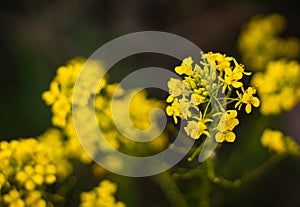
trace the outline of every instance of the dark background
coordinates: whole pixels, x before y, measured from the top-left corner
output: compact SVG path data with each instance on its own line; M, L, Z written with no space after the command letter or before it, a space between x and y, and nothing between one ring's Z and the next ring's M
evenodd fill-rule
M243 24L256 14L280 13L287 19L287 27L285 35L291 35L300 38L300 21L299 8L296 1L264 0L265 1L251 0L246 1L210 0L197 1L193 0L175 0L171 1L135 0L127 1L105 0L62 0L58 1L18 0L16 1L2 1L0 9L0 95L0 138L5 139L33 136L40 134L50 126L50 110L43 102L40 97L42 92L47 90L58 66L77 56L89 57L95 50L108 41L128 33L146 30L156 30L174 33L188 39L196 44L204 51L218 51L239 58L236 46L236 41ZM262 206L266 205L277 206L300 206L300 202L298 196L300 192L300 168L298 159L290 159L283 162L266 174L264 178L243 191L237 192L228 198L229 205L236 202L238 206ZM291 112L283 114L280 118L276 119L276 125L280 124L287 134L292 135L297 139L299 135L298 125L299 106ZM117 79L120 74L116 72L111 74L112 79ZM234 200L234 196L240 196L236 201ZM124 70L132 70L125 67Z

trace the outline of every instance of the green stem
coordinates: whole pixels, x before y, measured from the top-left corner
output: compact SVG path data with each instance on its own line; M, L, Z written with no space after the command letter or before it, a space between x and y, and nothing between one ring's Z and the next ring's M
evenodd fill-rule
M153 177L154 180L160 187L164 192L169 201L173 207L188 207L188 206L177 185L173 179L170 175L169 172L166 172L162 173Z
M226 179L220 176L217 176L215 172L214 164L214 160L212 159L208 159L207 162L207 175L209 179L212 183L217 184L224 188L235 188L239 186L240 186L241 182L240 180L236 180L232 181Z
M218 98L214 97L213 97L216 101L220 107L222 109L220 110L224 112L225 111L222 104L219 102Z
M252 181L261 176L269 170L276 164L286 157L288 155L276 154L268 159L268 160L261 165L257 167L249 173L247 175L243 176L239 179L237 179L233 181L228 180L220 176L216 176L213 160L211 159L207 160L207 175L211 182L215 184L217 184L224 188L234 188L239 187L242 185L246 185L250 183Z
M258 167L257 167L252 171L246 175L241 178L241 181L243 185L249 184L252 181L257 178L261 176L268 171L278 163L286 157L287 157L287 155L277 154L268 159L268 160Z
M209 104L210 106L211 100L210 98L209 101L206 106L205 110L203 114L203 120L205 118L208 108Z
M203 142L193 153L188 159L188 161L192 161L201 151L203 146Z

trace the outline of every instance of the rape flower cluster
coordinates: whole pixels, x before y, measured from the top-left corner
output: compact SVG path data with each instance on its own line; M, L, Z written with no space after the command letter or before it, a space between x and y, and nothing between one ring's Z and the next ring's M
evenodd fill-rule
M298 144L290 137L284 135L281 131L277 130L273 130L266 128L268 129L265 129L261 137L261 144L265 147L276 153L283 154L283 153L295 155L299 155L300 151Z
M96 207L94 206L101 207L127 207L124 203L120 201L116 201L114 195L117 189L117 188L116 184L111 182L108 180L104 180L99 183L99 185L92 190L88 192L83 192L81 193L80 198L81 202L79 206L82 207Z
M46 187L51 185L59 181L63 181L70 172L67 167L69 164L62 151L58 151L49 143L54 143L61 148L61 140L46 139L50 134L45 135L39 140L32 138L13 140L9 142L5 141L0 142L0 201L0 206L21 207L23 206L42 207L46 206L46 201L44 195L46 191Z
M262 114L267 115L273 114L274 115L281 113L283 111L288 111L292 109L300 100L300 82L299 84L300 76L300 66L298 62L294 61L288 61L284 59L281 59L277 61L272 61L267 64L266 71L257 73L253 77L251 85L258 87L258 93L262 101L260 110Z
M77 58L69 62L68 65L60 67L53 81L51 82L49 91L44 92L42 97L51 108L53 114L52 121L54 128L50 128L44 133L35 138L14 140L10 142L2 141L0 143L0 186L0 206L16 206L20 207L25 206L45 206L52 205L51 200L47 195L48 186L59 183L62 183L71 175L73 166L69 160L72 158L78 158L84 163L90 163L91 159L87 153L83 150L76 133L71 112L72 100L75 82L83 65L86 60ZM83 109L87 111L91 110L90 104L86 100L95 97L96 118L108 141L116 148L125 147L135 151L136 145L118 132L114 125L110 109L112 96L118 84L108 84L105 78L95 92L89 91L89 87L82 88L80 96L84 98L75 101L75 106L79 106ZM129 105L129 112L131 120L135 127L142 130L148 129L152 123L150 123L148 116L153 107L160 108L164 107L162 103L152 99L148 99L146 91L141 91L134 96ZM85 206L92 202L96 202L96 205L111 206L126 206L121 202L115 202L113 196L116 189L116 185L108 181L104 181L99 184L99 187L90 192L82 193L83 200L81 205ZM167 143L167 138L163 133L158 140L151 141L143 150L158 151L164 147ZM121 93L117 94L118 103L123 108L123 102L130 93L121 89ZM88 66L102 70L100 62L92 62ZM88 80L87 84L98 80L92 80L94 74L89 74L84 77ZM95 193L95 199L90 196L84 196ZM101 148L101 143L97 143L100 150ZM58 193L56 196L63 198ZM88 134L89 132L88 127L86 127ZM89 125L88 120L85 124ZM82 116L87 115L84 112Z
M92 160L83 149L78 139L75 131L74 126L72 115L72 104L80 106L87 106L89 98L93 96L95 93L99 93L100 91L106 84L105 80L101 82L97 90L98 91L91 91L89 86L87 86L80 88L80 95L81 99L73 100L74 85L82 68L85 63L85 59L81 58L76 58L68 62L67 66L62 66L57 69L56 75L54 79L50 84L50 89L42 94L42 98L46 103L46 104L51 106L52 116L52 122L53 126L60 128L67 136L67 140L65 144L67 145L67 154L71 157L75 157L79 159L85 163L90 163ZM96 71L102 70L102 66L100 62L94 61L90 61L88 67L95 68L95 69L86 74L83 78L88 81L85 81L86 84L91 84L98 80L94 77L97 77L92 73Z
M236 136L233 130L239 123L237 115L242 106L246 105L245 109L248 114L252 111L252 106L257 107L260 105L260 100L255 96L256 92L256 88L248 87L245 91L242 79L244 75L249 76L251 73L246 72L243 65L239 64L233 57L229 57L224 54L210 52L205 54L201 54L202 61L193 65L193 61L191 57L184 59L181 65L175 68L175 72L180 75L184 76L183 80L172 78L168 81L169 95L166 101L171 104L166 109L167 115L172 116L176 125L178 121L178 117L188 122L184 128L187 134L194 139L199 139L203 134L207 137L212 137L218 142L234 142ZM235 102L234 109L227 110L228 105ZM216 126L210 129L209 124Z
M148 118L150 111L154 108L164 108L163 104L156 100L152 99L148 99L146 91L142 91L136 94L130 101L129 108L129 112L122 110L125 102L128 98L131 92L123 90L119 84L108 84L108 76L105 76L100 83L96 91L92 91L90 86L94 82L99 82L96 78L95 72L104 72L101 62L95 60L86 62L84 59L78 58L71 61L65 66L58 68L56 76L50 85L50 89L43 93L42 97L51 108L53 114L52 121L53 125L60 128L66 136L66 149L70 157L78 158L82 162L87 164L92 162L91 158L82 147L76 132L74 125L72 113L71 109L72 105L80 108L80 115L82 119L86 119L85 126L80 126L86 129L83 131L88 135L92 134L88 118L88 114L95 110L96 119L103 135L108 142L116 149L124 148L133 150L137 145L132 141L123 136L115 126L111 110L112 99L113 97L117 106L116 109L120 111L119 115L125 115L122 113L129 113L130 118L134 126L141 130L148 129L151 125ZM163 134L147 145L145 151L158 151L164 147L167 143L167 137ZM80 95L80 99L72 100L76 80L79 76L79 72L83 67L85 63L85 68L89 68L88 72L80 76L81 80L85 85L79 89ZM105 151L103 144L99 142L99 137L96 137L88 142L95 142L95 151L100 150ZM136 136L133 132L129 131L131 127L126 127L128 122L124 122L121 126L125 126L127 136ZM115 93L116 88L118 88L118 92ZM94 101L94 105L89 103ZM158 125L154 129L158 129Z
M243 28L238 40L238 47L240 51L242 56L242 60L248 68L250 68L253 70L263 70L269 61L284 57L289 58L293 58L297 57L300 53L300 42L297 38L293 37L282 38L280 35L284 31L285 27L285 19L281 15L277 14L271 14L266 16L260 15L256 16L251 19Z

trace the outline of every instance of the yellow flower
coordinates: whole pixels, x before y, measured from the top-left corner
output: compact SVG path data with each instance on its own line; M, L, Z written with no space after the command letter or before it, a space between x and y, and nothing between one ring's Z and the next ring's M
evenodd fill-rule
M32 190L35 189L37 183L35 178L32 177L35 175L34 169L30 166L26 166L24 169L24 171L21 171L17 173L16 178L20 183L24 184L26 189L28 190ZM39 182L38 184L40 185L41 183Z
M240 64L233 58L232 59L233 65L233 69L230 67L224 68L225 75L223 76L225 77L219 77L220 80L224 83L222 91L224 93L227 87L228 87L229 90L231 90L231 86L235 88L239 88L243 86L243 83L239 81L243 77L244 73L246 75L251 75L251 72L245 72L244 66Z
M299 155L300 151L298 144L290 137L286 136L280 131L279 130L265 129L260 139L262 146L263 146L277 153L286 153L292 155Z
M108 180L104 180L99 183L99 185L92 190L88 192L82 192L80 195L80 199L81 201L79 206L82 207L96 207L94 206L101 207L126 207L125 203L124 203L120 201L116 201L114 194L115 194L117 189L117 184L113 183Z
M300 77L300 65L295 61L287 61L283 59L275 61L269 62L264 73L258 73L254 75L253 79L251 84L257 87L259 95L261 99L261 113L265 115L274 114L278 114L283 111L288 111L292 109L300 100L300 95L299 93L300 85L299 81Z
M254 70L263 70L269 61L284 57L289 58L295 58L299 56L300 52L300 40L294 37L282 38L281 35L285 27L285 19L281 15L277 14L271 14L266 16L260 15L256 16L251 19L243 28L238 39L238 48L241 53L243 62L250 68Z
M188 121L188 125L185 127L184 128L187 134L188 135L194 139L198 139L202 134L204 134L209 137L210 135L207 129L206 123L213 121L210 119L205 119L202 117L202 113L200 111L200 117L199 121Z
M13 189L9 191L9 193L4 195L3 198L4 202L10 205L8 206L10 207L24 207L25 205L24 201L20 198L20 194L17 190Z
M187 134L188 135L194 139L198 139L201 135L205 133L207 134L208 132L206 131L207 127L206 126L203 122L189 121L186 127L184 128Z
M250 114L252 106L257 107L260 105L260 100L254 96L256 89L251 87L244 91L242 79L244 75L251 75L251 72L245 72L244 65L240 64L232 57L228 57L224 54L209 52L205 54L201 53L201 61L195 65L193 71L191 65L193 60L189 59L189 69L184 70L181 65L174 70L181 75L185 73L184 80L171 78L168 83L169 91L169 95L166 102L172 104L166 108L167 115L172 116L177 124L177 116L186 121L185 132L192 138L197 139L203 134L210 137L209 128L205 123L212 121L211 118L217 116L226 111L221 118L217 126L213 128L215 139L219 142L227 141L233 142L236 136L232 131L239 122L237 118L237 110L226 110L227 105L235 103L235 107L240 110L242 104L246 104L246 112ZM242 95L237 91L240 87L242 91ZM231 93L235 91L237 98ZM203 112L204 117L201 116ZM289 105L290 103L285 104Z
M60 93L59 90L59 86L57 81L52 81L54 82L51 82L50 86L50 90L45 92L42 95L42 99L47 103L45 104L50 105L54 103L57 98L58 98Z
M46 201L41 198L41 196L42 196L40 191L31 191L30 190L29 195L26 196L25 201L26 206L31 207L46 207Z
M225 141L230 142L234 142L236 136L232 131L237 124L238 126L239 122L237 118L236 119L237 113L237 111L235 110L229 110L224 113L223 114L216 128L218 131L215 136L216 141L219 142L223 142Z
M225 131L221 132L218 132L215 137L216 141L220 143L225 141L230 142L234 142L236 137L235 133L234 133L231 131Z
M46 206L46 202L41 197L41 193L45 191L45 196L49 191L48 186L54 183L58 178L63 182L65 178L69 175L68 162L63 151L65 150L61 144L62 140L60 140L60 134L55 133L56 131L46 133L37 139L32 138L13 140L8 142L0 141L0 187L1 189L0 196L9 205L6 206L23 206L36 207L34 206L42 207ZM58 173L56 165L63 168L64 171L64 175ZM4 175L4 182L2 186L2 175ZM48 198L50 203L52 198ZM47 137L52 139L46 139Z
M242 103L246 104L246 108L245 109L247 113L250 113L252 109L252 104L254 107L258 107L260 104L260 100L252 95L256 94L256 89L253 87L249 87L246 91L242 91L245 93L241 94L237 91L237 94L239 98L239 101L235 104L235 108L239 107L238 108L240 111L242 104Z
M182 82L181 81L177 79L171 78L168 82L168 86L170 94L174 96L175 97L182 95L182 91L184 90L184 86Z
M180 106L177 98L175 98L171 106L167 106L166 108L166 112L168 116L173 116L173 118L176 125L178 121L176 117L181 115L180 110Z
M233 60L233 58L231 57L226 57L226 55L225 54L215 53L209 52L205 54L204 53L203 57L208 59L214 68L220 71L224 71L226 68L230 68L231 63L229 62Z
M44 166L45 165L36 165L35 168L35 172L38 174L37 179L40 180L41 183L45 182L47 184L51 184L55 182L56 180L56 178L55 174L57 173L56 166L52 165L48 165Z
M85 64L85 59L81 58L76 58L70 61L69 61L67 65L59 67L57 70L56 76L50 85L50 89L42 94L42 98L46 103L46 104L51 106L52 113L53 115L51 120L53 125L63 128L66 126L68 117L70 115L72 102L75 106L76 105L84 106L88 104L90 98L95 94L100 92L106 85L106 81L101 81L96 90L92 86L99 83L98 82L96 73L100 73L104 71L103 67L99 61L89 61ZM73 94L75 83L82 68L85 65L90 70L86 70L85 73L81 74L80 79L81 83L78 87L77 94L73 99Z
M185 74L189 76L191 76L195 73L194 72L192 69L192 65L193 61L191 57L187 57L189 58L185 58L182 62L181 66L177 66L175 69L175 72L179 74L180 75Z
M184 96L188 96L191 92L190 88L189 87L186 83L180 80L172 78L170 78L170 80L168 82L169 93L175 97L177 97L181 95Z
M180 114L183 119L187 119L187 118L192 116L190 109L191 105L189 101L188 103L188 100L184 99L180 99L179 101L180 109Z
M190 103L197 106L198 105L205 102L206 98L205 97L195 93L194 92L191 96L191 100Z
M232 131L237 124L238 126L239 122L237 118L236 119L237 113L237 111L235 110L227 110L222 116L217 126L217 129L220 131Z
M239 88L242 87L243 83L238 81L243 77L243 73L238 71L239 72L232 71L232 69L230 68L226 68L225 71L224 84L222 91L224 93L227 87L232 86L235 88Z
M278 153L283 153L285 150L284 136L282 132L277 130L275 130L265 129L262 135L261 140L261 144L265 147L269 148L272 150L273 150Z
M169 95L167 99L166 100L167 103L169 103L173 102L174 98L174 96L173 95Z

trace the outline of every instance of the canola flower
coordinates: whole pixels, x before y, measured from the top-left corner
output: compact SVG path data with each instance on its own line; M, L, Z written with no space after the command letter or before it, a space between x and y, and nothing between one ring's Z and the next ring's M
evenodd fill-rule
M21 139L8 142L4 141L0 141L0 162L3 163L0 167L0 206L36 206L41 207L51 205L51 200L47 195L47 187L59 183L63 184L68 177L72 172L73 167L69 159L77 158L84 163L90 163L91 159L88 154L84 151L80 143L75 130L71 110L73 92L75 83L79 73L84 63L84 59L76 58L68 63L68 65L60 67L53 81L51 82L49 90L43 93L42 97L50 107L53 115L51 120L54 127L49 129L44 133L35 138ZM105 78L100 84L96 92L89 91L87 87L82 90L80 95L85 98L79 100L74 104L81 107L87 111L91 110L89 103L84 100L95 97L95 104L96 116L108 141L116 148L121 147L135 151L141 146L137 146L131 141L122 136L114 126L110 109L111 99L118 84L108 84ZM163 103L153 99L148 99L146 91L141 91L134 96L129 105L129 114L134 126L141 130L148 129L151 124L148 116L153 107L159 108L163 108ZM101 203L98 205L125 206L122 202L112 202L115 184L105 181L95 188L94 192L99 193L97 203ZM167 145L167 138L163 133L159 139L150 142L145 146L143 146L143 150L148 151L158 151ZM129 92L123 91L118 96L121 105ZM94 62L88 67L95 67L100 70L102 66L99 62ZM107 161L117 166L118 163L114 157L110 157ZM89 76L94 77L92 73L83 78L86 78L91 81ZM86 133L89 133L88 122L87 119ZM86 206L87 200L83 199L82 205ZM101 147L101 143L98 143L98 149L106 150ZM84 112L82 116L87 115Z
M88 164L92 162L92 159L84 150L77 135L72 114L72 104L80 109L80 117L87 120L82 127L86 136L90 137L93 129L89 123L89 115L94 109L98 124L104 137L112 147L118 150L122 149L126 150L130 149L131 151L136 152L137 145L126 137L121 134L115 126L111 110L111 103L113 96L119 106L120 112L123 112L124 102L131 92L123 90L122 87L115 83L112 84L108 83L108 76L105 76L100 83L96 91L92 91L90 86L94 83L98 83L95 73L100 73L104 72L103 66L100 61L87 61L82 58L75 58L66 65L58 68L57 73L50 85L49 90L43 93L42 97L46 104L51 106L52 116L52 124L60 129L66 136L65 146L69 156L78 159L82 162ZM129 105L129 111L124 111L129 114L132 123L135 127L141 130L147 130L151 125L149 118L149 114L153 108L164 108L162 103L153 99L148 99L146 91L141 91L134 96ZM165 147L168 141L166 135L163 134L144 147L144 151L158 151ZM84 65L91 70L80 76L81 80L84 84L79 90L80 94L76 100L73 99L74 88L80 72ZM92 137L88 142L95 143L93 150L94 152L107 150L99 140L99 137ZM126 134L133 137L138 135L131 132L126 128ZM114 94L117 87L119 87L119 92ZM122 125L127 126L126 121ZM158 125L153 129L158 128Z
M85 81L85 85L79 89L80 99L73 99L74 86L85 61L82 57L71 60L67 65L58 68L56 76L50 84L50 88L42 96L43 100L50 106L53 115L51 121L53 126L39 137L0 142L0 206L9 207L35 206L40 207L56 205L51 199L56 196L62 199L61 195L48 191L49 187L59 184L63 184L72 172L72 165L70 159L75 158L86 164L92 163L92 159L83 149L77 136L73 121L72 106L81 108L82 118L86 119L85 132L87 136L92 132L88 115L95 106L95 115L102 133L109 143L116 149L139 155L150 152L158 152L168 144L167 136L163 133L159 138L144 145L138 144L131 140L127 139L126 134L133 137L137 136L136 132L125 126L127 119L123 120L126 135L120 133L114 123L111 107L113 95L116 100L116 106L121 109L120 114L124 112L124 102L128 101L132 91L125 91L117 83L110 84L107 75L102 81L96 91L90 90L92 83L97 82L95 72L103 71L101 62L95 61L89 62L88 66L95 69L81 77ZM243 108L247 114L252 113L253 107L261 107L261 113L266 114L276 114L283 110L291 110L300 99L299 81L299 64L294 61L280 60L267 63L270 58L278 57L284 55L293 57L297 48L295 39L282 39L278 38L276 44L281 44L285 47L293 45L291 53L262 55L262 59L253 68L267 65L266 73L258 73L254 75L251 87L245 87L243 79L244 75L250 77L251 73L245 71L244 65L240 64L233 57L229 57L224 54L210 52L205 54L201 54L202 61L195 63L191 57L185 58L180 66L175 67L175 72L183 77L183 79L171 78L168 83L169 95L166 101L169 105L166 108L167 115L172 117L176 125L181 118L187 135L194 139L206 138L213 139L218 143L235 141L237 137L233 130L239 123L238 114ZM126 207L125 203L115 198L117 185L108 180L103 180L93 190L80 193L80 206ZM153 108L164 108L164 104L156 100L147 98L147 91L141 91L134 96L128 108L131 122L138 129L147 131L153 124L149 119L149 114ZM261 139L261 144L272 152L279 154L299 155L299 146L289 137L277 130L266 129L263 133ZM214 184L229 185L229 181L215 176L210 162L207 168L207 175ZM107 156L107 162L119 168L126 164L112 156ZM99 150L106 151L101 142L97 142L98 137L93 137L92 143L95 151ZM281 29L272 28L268 31L273 39ZM104 169L94 169L102 178ZM274 16L272 21L277 18L278 22L281 18ZM253 51L257 48L252 41ZM120 90L114 95L118 86ZM154 126L154 131L160 127ZM257 91L260 98L256 97Z
M299 155L300 151L298 144L290 137L289 136L285 136L282 131L277 130L273 130L268 128L264 130L260 140L262 145L263 146L269 149L269 150L279 154L284 154Z
M59 67L57 71L56 75L53 80L50 84L50 89L42 94L42 98L46 103L47 105L51 106L52 116L52 122L53 126L57 127L64 132L67 138L65 143L66 147L67 153L71 158L76 158L85 163L90 163L92 160L82 147L76 133L74 126L72 114L72 104L84 107L87 109L88 101L95 93L100 93L101 89L106 86L105 78L99 85L97 91L91 91L88 85L80 90L81 94L80 95L81 99L73 100L73 96L74 88L76 81L82 68L86 61L84 58L76 58L70 61L69 61L67 65ZM99 80L94 79L96 76L92 73L99 71L103 71L101 63L97 61L90 62L88 67L92 68L89 73L85 73L86 75L82 78L85 79L84 83L89 84ZM88 121L86 124L87 134L88 132ZM84 112L82 115L85 116Z
M300 54L300 42L298 38L292 37L283 38L281 35L285 28L286 23L284 17L278 14L271 14L267 15L258 15L254 17L243 27L238 40L238 48L242 56L242 60L251 70L255 70L262 71L265 67L269 61L274 60L285 57L285 58L292 59L298 57Z
M257 73L253 76L252 85L258 88L258 94L262 102L260 110L263 115L275 115L279 114L283 111L290 111L300 100L300 82L299 84L300 76L300 64L296 61L288 61L284 59L269 62L266 67L266 71Z
M80 195L80 203L79 207L126 207L125 203L116 200L114 196L117 190L117 185L108 180L104 180L99 183L99 185L90 191L86 192L82 192Z
M58 182L63 182L70 172L67 167L69 163L64 156L53 146L48 143L56 143L58 147L61 143L60 140L45 139L47 135L40 140L32 138L13 140L9 142L5 141L0 141L0 198L0 206L19 207L25 206L40 207L45 207L47 202L50 203L44 195L47 191L47 187Z
M229 110L225 113L223 114L217 127L218 131L216 135L216 141L221 142L225 141L232 142L235 140L236 136L232 131L239 123L239 121L236 117L237 115L237 111L235 110Z
M260 105L260 101L256 96L256 89L253 87L248 87L245 91L242 79L244 75L249 76L252 74L245 71L244 65L238 63L234 58L218 53L209 52L205 54L201 54L202 61L195 63L190 56L183 60L180 66L175 67L175 72L184 78L181 80L172 78L168 81L169 95L166 101L170 105L166 107L166 114L173 117L175 124L178 124L178 117L186 121L186 125L184 129L188 136L194 139L198 139L202 136L214 138L218 142L235 142L236 136L233 130L239 123L237 115L243 106L245 106L245 111L249 114L252 110L252 106L257 107ZM235 103L230 110L226 109ZM211 129L210 125L216 126Z

